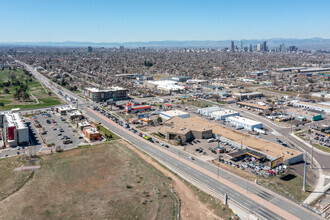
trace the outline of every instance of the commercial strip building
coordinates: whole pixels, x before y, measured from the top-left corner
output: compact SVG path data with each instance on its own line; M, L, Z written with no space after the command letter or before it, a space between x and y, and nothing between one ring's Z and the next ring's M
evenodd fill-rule
M77 110L77 108L71 105L64 105L66 106L61 106L57 108L56 109L57 112L61 114L59 115L67 115L70 111Z
M262 122L258 122L253 120L238 116L231 116L226 118L226 121L233 125L234 125L238 128L239 127L243 127L245 129L252 131L256 128L261 129L262 129L263 125Z
M210 113L210 117L214 118L216 120L224 120L229 117L233 116L237 116L241 115L237 112L232 110L225 109L223 110L212 112Z
M214 112L222 110L222 108L215 106L211 107L209 107L198 109L198 113L202 115L207 117L211 115L212 112Z
M197 117L192 117L184 119L177 117L175 117L163 123L165 124L158 131L159 134L163 135L166 139L171 140L177 140L180 135L182 142L190 141L194 139L207 139L212 137L219 139L224 142L228 143L242 150L247 149L255 151L267 156L267 159L272 160L280 157L284 157L284 163L291 164L303 161L303 155L301 152L291 149L285 148L284 146L277 144L261 139L254 137L250 135L226 128L220 126Z
M124 88L118 87L110 87L112 88L102 90L97 88L85 88L84 91L84 96L96 102L102 102L112 99L110 100L116 101L120 100L124 100L128 98L128 90Z
M78 110L72 110L68 112L68 116L70 120L80 119L78 120L80 120L84 118L83 114Z
M29 141L29 129L24 120L20 112L11 111L9 112L1 113L0 116L0 127L3 128L4 132L4 137L7 143L10 147L22 146L23 145L28 145Z
M83 122L78 122L77 125L80 130L81 130L82 132L85 127L89 127L92 125L86 121L81 121Z
M158 131L159 134L163 135L166 139L171 140L176 140L180 139L184 143L191 140L196 139L206 139L211 138L213 137L212 130L213 124L205 124L203 120L195 117L183 119L179 117L175 117L163 123L164 125ZM202 122L204 123L199 123Z
M141 105L138 103L131 102L127 102L127 103L125 107L126 113L135 113L144 111L148 111L152 108L151 107L150 105Z
M263 97L263 93L259 92L251 92L249 93L234 93L233 96L237 98L237 99L241 101L243 100L247 100L255 98L259 98Z
M268 111L272 111L273 109L272 107L264 105L257 104L253 103L243 102L237 102L236 104L240 107L250 108L257 111L265 113Z
M164 120L168 120L174 117L187 118L191 117L190 116L190 114L186 112L179 110L173 110L169 111L164 111L160 113L159 114L160 117Z
M312 121L315 121L322 120L322 116L321 114L296 108L290 108L285 110L285 113L293 117L298 118L304 119Z
M314 103L305 102L299 101L292 101L292 105L295 107L305 108L306 109L318 111L328 113L330 113L330 102Z

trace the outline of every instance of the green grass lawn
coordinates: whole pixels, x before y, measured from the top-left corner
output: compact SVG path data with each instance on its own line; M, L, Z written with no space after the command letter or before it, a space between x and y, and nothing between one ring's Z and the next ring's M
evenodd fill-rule
M12 85L5 87L4 86L0 87L0 103L4 103L4 106L0 106L0 110L9 110L15 108L27 109L32 108L39 108L51 106L61 104L60 99L54 94L49 95L50 90L43 88L40 82L32 78L32 81L29 81L30 77L24 73L23 69L19 69L16 71L6 70L0 71L0 80L1 86L3 82L14 81L19 81L28 87L26 91L30 96L30 100L25 101L21 100L17 100L13 98L14 93L15 95L16 89L20 89L20 86ZM16 79L12 80L10 77L11 73L15 73ZM37 102L31 95L32 94L40 101L38 105ZM5 93L6 87L9 91L9 94Z

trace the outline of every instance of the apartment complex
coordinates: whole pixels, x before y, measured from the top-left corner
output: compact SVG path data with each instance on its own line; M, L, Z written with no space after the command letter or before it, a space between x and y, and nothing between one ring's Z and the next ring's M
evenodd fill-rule
M112 87L109 89L105 89L103 90L95 88L85 88L84 91L84 96L96 102L103 102L109 100L117 101L120 100L124 100L128 98L128 90L124 88L118 87Z

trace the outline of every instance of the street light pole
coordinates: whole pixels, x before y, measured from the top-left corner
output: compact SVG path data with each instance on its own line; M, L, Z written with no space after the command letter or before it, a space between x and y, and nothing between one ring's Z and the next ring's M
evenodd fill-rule
M303 189L301 190L306 191L306 168L307 158L307 154L305 151L305 157L304 170L304 174L303 185Z

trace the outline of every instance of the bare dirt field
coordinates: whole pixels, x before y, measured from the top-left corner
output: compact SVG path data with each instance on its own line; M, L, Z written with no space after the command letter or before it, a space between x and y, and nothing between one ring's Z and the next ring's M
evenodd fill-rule
M8 158L0 161L0 166L4 171L3 176L0 180L2 194L0 198L0 219L175 219L178 205L181 204L180 213L181 219L228 219L234 215L230 209L218 200L187 182L161 165L153 159L123 140L118 140L108 143L91 146L85 146L81 148L51 155L41 155L39 162L42 168L33 174L28 172L13 172L14 168L32 163L28 159L20 157ZM174 189L180 199L180 203L170 190L169 185Z
M178 195L181 201L181 206L180 213L181 219L185 220L198 219L228 219L234 216L233 212L227 206L223 205L220 201L211 196L187 182L183 180L175 174L170 171L155 161L150 157L141 152L131 145L127 143L123 141L123 143L126 143L125 145L136 153L148 163L153 166L158 170L168 177L169 182Z
M33 178L29 181L17 192L0 202L0 219L173 219L175 214L175 208L178 202L164 181L165 177L146 163L134 153L130 151L119 142L114 142L73 150L58 154L42 156L40 162L42 168L34 174Z

